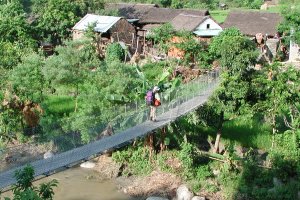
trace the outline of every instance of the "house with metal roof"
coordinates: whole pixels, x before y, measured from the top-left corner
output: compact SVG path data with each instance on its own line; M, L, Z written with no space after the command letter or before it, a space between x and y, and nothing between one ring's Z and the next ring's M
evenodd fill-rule
M117 42L121 41L127 44L131 44L134 37L135 37L136 31L134 26L129 23L126 19L120 17L110 16L103 16L91 14L87 14L77 23L75 25L72 29L73 33L73 39L78 39L82 38L89 27L92 26L95 32L96 33L101 34L101 37L104 37L112 42L117 40Z

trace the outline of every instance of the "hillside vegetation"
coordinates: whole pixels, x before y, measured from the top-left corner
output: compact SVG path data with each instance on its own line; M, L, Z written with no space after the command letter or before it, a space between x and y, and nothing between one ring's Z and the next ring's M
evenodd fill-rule
M174 46L185 53L182 59L168 59L158 61L146 56L140 62L132 63L124 61L126 51L117 43L109 44L104 58L99 55L94 44L97 37L89 32L83 40L71 40L71 29L86 13L103 12L103 2L96 1L40 0L23 1L19 0L0 1L0 157L2 162L9 162L10 155L2 154L17 145L28 144L50 145L58 153L90 142L101 137L108 124L120 120L127 123L119 123L119 131L143 120L143 116L128 117L131 107L140 111L148 109L144 101L146 91L155 85L159 85L163 91L171 95L179 87L193 78L176 75L177 69L194 70L202 74L210 70L220 70L220 84L206 104L142 139L137 139L133 144L112 153L113 159L123 165L120 173L124 176L149 174L154 169L177 174L196 194L204 194L212 199L218 194L224 199L297 199L300 189L300 145L300 71L292 64L276 62L270 63L261 63L261 70L256 67L258 54L257 45L235 28L226 29L208 43L196 41L190 32L175 32L171 24L165 24L152 30L147 39L153 42L156 51L166 54L169 48ZM291 39L300 44L300 33L299 2L292 1L281 3L283 20L278 30L287 42ZM212 15L219 16L218 21L223 21L228 11L213 11L219 8L219 1L198 0L194 1L163 0L159 1L146 1L141 3L157 3L165 7L178 8L199 8L212 9ZM228 8L257 9L263 3L259 0L227 0ZM52 56L42 50L41 45L47 42L54 46ZM169 43L172 37L182 38L182 42L177 44ZM291 36L291 26L295 31Z

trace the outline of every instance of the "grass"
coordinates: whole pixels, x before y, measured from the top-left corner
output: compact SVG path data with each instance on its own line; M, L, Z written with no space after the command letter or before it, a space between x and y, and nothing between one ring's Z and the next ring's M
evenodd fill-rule
M281 7L279 6L272 6L274 7L269 7L267 11L270 12L277 13L281 13Z
M75 102L73 98L69 96L59 95L61 96L52 95L54 96L48 96L44 102L44 106L49 114L52 114L56 116L61 116L65 114L68 114L74 111L75 107Z
M245 147L250 147L262 149L269 149L271 146L271 128L266 124L262 122L261 122L257 119L243 119L241 118L225 123L223 130L223 135L222 135L224 143L229 143L230 141L234 141L238 144Z
M227 16L230 11L229 9L227 10L214 10L210 11L210 13L213 19L217 21L219 23L223 23L225 20Z
M271 133L271 129L268 125L261 122L257 119L253 118L254 119L247 119L239 118L234 120L226 122L223 127L221 139L221 143L228 144L233 143L237 145L240 145L247 148L251 147L265 150L269 149L271 146L272 137ZM213 129L209 128L201 128L200 133L201 137L206 138L209 136L215 139L217 131Z

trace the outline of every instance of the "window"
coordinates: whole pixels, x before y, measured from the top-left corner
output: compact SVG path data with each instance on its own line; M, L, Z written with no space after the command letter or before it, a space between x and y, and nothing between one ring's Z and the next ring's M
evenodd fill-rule
M210 24L207 24L206 27L208 30L210 28Z

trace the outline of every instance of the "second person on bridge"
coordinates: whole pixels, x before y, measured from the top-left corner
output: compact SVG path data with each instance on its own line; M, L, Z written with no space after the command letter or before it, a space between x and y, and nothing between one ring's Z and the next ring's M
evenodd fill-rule
M150 120L155 122L156 120L156 111L157 107L161 105L160 97L158 93L160 89L158 86L154 86L154 88L153 89L148 91L145 97L147 106L150 106Z

